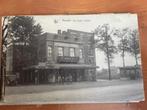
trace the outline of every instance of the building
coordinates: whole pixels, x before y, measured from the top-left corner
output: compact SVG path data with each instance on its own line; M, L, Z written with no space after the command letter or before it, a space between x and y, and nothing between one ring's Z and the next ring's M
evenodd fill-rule
M15 42L14 44L14 42L7 48L6 57L6 84L11 85L13 85L17 83L20 79L20 73L21 75L23 71L22 68L26 66L31 66L33 64L31 60L30 53L29 54L23 51L24 50L29 47L27 46L29 45L25 46L24 45L22 42Z
M20 74L20 83L25 84L30 84L35 83L33 84L48 83L72 82L83 81L95 81L96 79L96 67L97 69L95 55L94 38L94 34L92 33L85 32L74 30L69 29L66 31L62 31L60 30L59 29L57 33L46 33L42 36L39 38L38 49L38 63L35 65L28 66L24 68L23 69Z
M137 79L142 78L142 74L140 65L138 66L131 66L121 67L119 68L120 72L120 77L123 78L133 79Z

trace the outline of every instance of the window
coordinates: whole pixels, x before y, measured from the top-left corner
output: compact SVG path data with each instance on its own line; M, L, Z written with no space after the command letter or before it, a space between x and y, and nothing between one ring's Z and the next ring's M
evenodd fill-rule
M52 55L52 47L50 46L48 46L48 57L51 57Z
M58 56L63 56L63 47L58 47Z
M77 37L74 38L76 42L77 41L80 39Z
M81 48L79 51L79 57L82 58L83 58L83 53Z
M70 48L70 57L74 57L75 55L75 48Z

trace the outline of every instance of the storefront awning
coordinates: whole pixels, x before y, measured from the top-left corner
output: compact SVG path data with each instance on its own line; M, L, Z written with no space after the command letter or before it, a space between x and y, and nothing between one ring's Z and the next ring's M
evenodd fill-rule
M100 68L97 66L85 64L49 64L47 65L35 65L28 67L24 68L24 70L31 69L89 69Z
M67 68L72 69L70 68L74 69L78 69L82 68L80 69L85 68L100 68L97 66L90 65L82 64L55 64L55 68L63 69L61 68L69 69Z

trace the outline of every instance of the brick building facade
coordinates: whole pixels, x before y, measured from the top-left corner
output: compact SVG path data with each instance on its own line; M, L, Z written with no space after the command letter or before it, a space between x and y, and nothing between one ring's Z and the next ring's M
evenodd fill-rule
M88 81L95 81L96 79L96 67L97 69L95 55L94 38L94 34L92 33L85 32L68 29L67 31L63 31L59 30L58 31L57 33L46 33L42 36L39 38L38 49L38 59L38 64L26 67L22 70L19 76L20 76L20 83L24 84L28 84L32 83L36 84L45 83L54 83L67 82Z

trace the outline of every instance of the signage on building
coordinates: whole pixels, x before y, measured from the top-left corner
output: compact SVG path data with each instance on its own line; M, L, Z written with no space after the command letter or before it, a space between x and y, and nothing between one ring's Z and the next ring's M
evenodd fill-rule
M63 56L58 56L57 59L58 63L78 63L79 59L79 57L75 57Z

